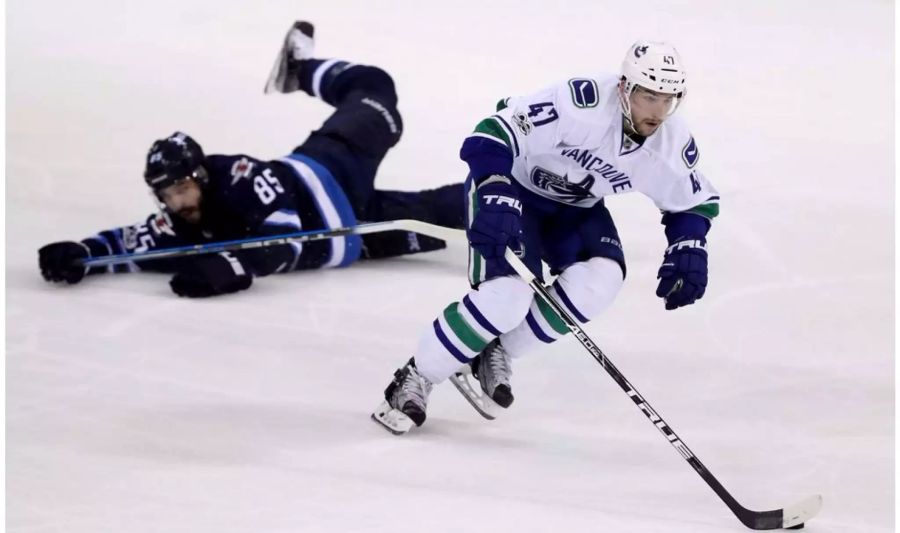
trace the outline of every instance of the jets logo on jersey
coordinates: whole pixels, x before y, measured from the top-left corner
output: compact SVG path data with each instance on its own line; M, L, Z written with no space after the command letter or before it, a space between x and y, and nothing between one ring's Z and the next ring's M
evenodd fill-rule
M593 196L589 190L594 185L595 178L589 174L579 183L572 183L568 181L567 176L559 176L540 167L536 167L532 170L531 177L532 183L537 187L548 192L555 198L561 201L574 203Z
M173 236L177 236L173 228L170 220L165 212L157 215L150 220L150 228L156 235L166 234Z
M254 163L249 161L247 158L242 158L234 163L231 169L232 180L231 185L233 185L242 178L249 178L253 170Z
M692 136L683 149L682 154L683 159L688 168L692 168L696 165L699 158L699 152L693 137Z
M568 82L574 105L578 108L589 108L596 107L599 102L599 94L597 85L595 81L590 79L573 79Z

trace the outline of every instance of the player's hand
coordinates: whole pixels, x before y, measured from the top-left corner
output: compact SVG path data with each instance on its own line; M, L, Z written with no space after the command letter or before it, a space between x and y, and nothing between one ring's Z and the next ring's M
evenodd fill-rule
M64 281L70 284L75 284L82 280L88 268L81 264L81 260L90 257L89 248L81 243L69 241L48 244L39 249L39 265L43 279L53 282L60 282Z
M170 285L173 291L180 296L195 298L215 296L235 292L249 288L252 283L252 276L244 270L243 266L237 258L227 252L223 253L201 256L186 263L170 281Z
M476 190L477 211L467 233L470 245L486 260L503 258L507 246L515 250L521 248L523 239L521 225L522 206L517 193L509 178L504 176L495 175L486 179Z
M665 299L665 309L671 310L692 304L704 295L708 281L708 259L705 239L691 239L677 242L667 248L664 257L663 263L658 272L659 283L656 292L657 296Z

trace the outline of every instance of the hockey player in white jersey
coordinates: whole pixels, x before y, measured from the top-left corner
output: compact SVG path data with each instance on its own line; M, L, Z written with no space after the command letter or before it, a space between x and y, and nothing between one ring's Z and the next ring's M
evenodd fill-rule
M460 156L471 168L467 181L467 233L470 244L469 274L472 290L459 301L449 304L422 334L413 358L397 372L385 392L385 401L372 416L395 434L424 423L428 396L433 385L449 379L487 419L514 401L510 381L512 361L562 337L568 330L560 318L516 275L504 258L506 247L512 248L534 274L542 276L542 259L555 277L550 293L584 324L610 306L622 286L626 272L624 256L616 228L603 198L637 191L649 197L660 211L668 246L664 251L656 293L669 311L692 304L703 296L707 285L706 235L718 211L719 195L698 168L699 150L685 123L674 113L686 96L687 80L679 53L669 44L639 41L628 50L620 74L570 79L528 96L500 101L496 114L480 122L462 146Z

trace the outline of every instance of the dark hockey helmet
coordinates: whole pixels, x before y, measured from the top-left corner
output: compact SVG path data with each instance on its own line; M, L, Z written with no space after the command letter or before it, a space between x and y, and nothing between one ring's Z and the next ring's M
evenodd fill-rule
M208 181L208 176L202 165L205 157L202 148L193 138L182 132L175 132L169 137L155 141L151 147L147 155L144 177L147 184L155 193L183 179L192 178L202 186L206 185Z

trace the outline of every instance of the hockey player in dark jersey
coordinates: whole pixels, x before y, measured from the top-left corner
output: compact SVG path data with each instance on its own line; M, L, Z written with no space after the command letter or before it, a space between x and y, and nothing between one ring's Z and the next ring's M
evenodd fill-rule
M295 270L349 265L357 260L387 257L444 248L445 242L429 237L398 231L223 253L87 268L81 265L81 259L202 243L319 229L351 226L358 223L411 218L454 228L464 228L464 195L462 183L416 192L375 190L374 176L387 151L399 141L403 128L392 78L378 67L358 65L339 60L313 59L314 29L309 22L297 22L290 28L264 91L286 93L301 90L335 107L333 114L292 153L278 160L262 161L247 155L205 155L199 143L181 131L154 143L148 153L144 178L160 203L161 211L139 224L102 231L79 242L66 241L49 244L39 249L39 266L46 281L76 283L91 274L145 270L175 273L169 285L180 296L201 297L230 293L249 288L254 277Z

